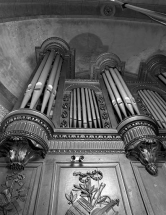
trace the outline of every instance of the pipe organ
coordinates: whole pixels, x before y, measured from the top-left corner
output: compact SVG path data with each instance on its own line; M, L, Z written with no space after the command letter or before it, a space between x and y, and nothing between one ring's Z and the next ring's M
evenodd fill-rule
M100 55L90 66L90 75L91 79L75 79L74 63L75 53L64 40L55 37L44 41L41 47L36 47L36 57L38 66L29 82L25 93L22 98L18 102L17 109L6 115L3 120L1 126L0 146L1 150L6 150L4 156L9 157L10 165L13 169L23 169L28 161L33 158L42 157L44 158L47 153L60 154L70 154L75 155L78 153L84 155L88 153L108 153L111 157L111 153L125 153L130 158L139 160L145 167L149 173L153 175L157 174L156 160L159 151L164 153L165 147L160 136L166 130L166 96L161 95L159 92L166 93L164 89L159 89L159 84L152 89L152 84L145 86L146 79L150 76L146 75L143 83L134 80L130 83L125 80L125 64L114 53L105 53ZM157 74L160 79L166 78L165 73L159 74L159 68L153 65L158 62L155 57L148 61L146 66L148 75L148 71L155 71L154 80ZM143 112L142 104L148 113Z
M70 127L79 128L103 128L99 106L96 98L95 93L93 90L86 88L76 88L72 90L71 94L70 113Z
M160 74L159 73L158 77L166 86L166 72L164 72Z
M58 84L61 69L63 61L63 59L59 52L56 53L55 50L45 52L43 58L41 61L35 75L34 76L30 84L29 84L22 102L21 107L21 108L25 108L29 107L29 109L35 109L41 112L41 113L45 113L49 118L52 107L54 99L56 95Z
M156 121L159 127L162 128L166 128L166 111L165 107L166 103L160 95L156 92L150 90L146 90L147 89L143 90L139 90L138 93L144 104L152 116Z

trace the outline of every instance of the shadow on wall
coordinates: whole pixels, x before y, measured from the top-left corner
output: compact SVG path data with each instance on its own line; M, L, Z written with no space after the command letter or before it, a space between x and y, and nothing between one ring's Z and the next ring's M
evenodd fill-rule
M78 35L72 39L69 43L70 47L75 49L76 51L76 59L75 64L76 78L87 78L91 77L89 75L90 62L94 60L101 54L105 52L108 52L109 47L104 45L99 37L93 34L89 33L84 33L79 35Z

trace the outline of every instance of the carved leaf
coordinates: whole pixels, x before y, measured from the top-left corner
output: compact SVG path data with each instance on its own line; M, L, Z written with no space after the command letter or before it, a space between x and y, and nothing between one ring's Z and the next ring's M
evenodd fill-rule
M93 191L95 187L94 184L91 188L90 186L89 192L92 193L93 193Z
M96 189L93 189L92 193L99 191L98 190L98 188L94 188Z
M73 198L73 202L76 200L77 196L77 194L75 194Z
M108 198L106 197L101 197L101 198L97 203L99 204L103 202Z
M65 194L66 199L69 201L71 201L70 196L67 194Z
M82 194L79 196L84 197L88 197L88 195L86 194Z
M89 195L89 194L86 190L82 190L81 193L81 194L85 194Z
M80 186L79 186L75 184L73 185L76 189L80 189Z
M85 186L81 184L78 185L82 188L80 189L83 189L84 191L85 187Z
M70 195L70 199L73 200L73 192L71 190Z
M72 189L72 191L80 191L80 189Z

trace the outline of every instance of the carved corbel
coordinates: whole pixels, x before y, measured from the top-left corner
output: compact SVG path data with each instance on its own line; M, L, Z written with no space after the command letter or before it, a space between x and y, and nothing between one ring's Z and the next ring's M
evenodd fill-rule
M32 159L40 158L44 158L48 150L48 139L52 137L54 125L47 117L39 112L33 110L23 109L13 111L7 115L3 120L1 126L2 134L0 138L0 156L9 158L10 164L10 168L15 170L19 170L24 169L25 165Z
M128 157L133 156L141 162L145 167L148 172L153 175L157 175L157 167L156 163L159 151L161 150L162 144L160 140L157 136L158 135L158 131L157 124L150 118L146 116L144 116L138 115L140 116L136 116L128 118L121 122L117 128L125 144L125 148L126 156Z

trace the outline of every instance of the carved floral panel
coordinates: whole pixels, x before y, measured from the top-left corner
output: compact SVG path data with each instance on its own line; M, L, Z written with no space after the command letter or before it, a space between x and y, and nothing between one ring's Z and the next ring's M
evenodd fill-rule
M57 163L56 170L57 173L55 182L54 187L53 193L54 199L51 206L52 210L51 214L65 215L76 214L85 214L98 215L102 214L115 215L131 215L132 213L126 191L119 163L100 163L92 164L88 163L80 165L75 164L73 165L65 163Z

